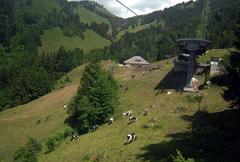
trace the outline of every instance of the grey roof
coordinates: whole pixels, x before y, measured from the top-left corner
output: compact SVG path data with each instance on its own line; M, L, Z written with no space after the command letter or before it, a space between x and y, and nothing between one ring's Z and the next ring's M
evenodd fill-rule
M148 62L140 56L135 56L123 62L126 64L130 64L141 65L147 65L151 64Z

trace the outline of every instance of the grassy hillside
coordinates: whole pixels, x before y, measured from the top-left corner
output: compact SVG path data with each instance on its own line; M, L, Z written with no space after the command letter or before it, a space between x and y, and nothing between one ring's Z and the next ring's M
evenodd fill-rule
M16 149L24 144L29 136L33 137L39 140L43 143L47 140L49 136L53 135L65 126L64 121L67 117L67 113L62 107L69 102L71 98L75 93L78 87L79 79L83 69L83 66L76 69L69 73L70 78L72 82L65 87L59 90L53 92L32 102L25 105L19 106L13 109L10 109L0 113L0 130L1 134L0 141L1 146L0 149L0 161L12 161L13 154Z
M79 6L75 9L75 13L79 15L80 19L80 21L86 23L91 24L93 22L99 23L99 24L103 23L107 24L111 27L110 21L107 19L89 10L84 7L80 6Z
M86 30L86 31L84 34L84 39L78 36L74 37L70 37L64 36L62 30L59 28L55 28L51 30L46 30L42 36L41 37L42 45L39 49L39 51L40 53L45 52L53 52L57 51L62 45L65 49L69 50L77 48L80 48L84 50L84 52L87 52L93 49L98 48L102 48L110 44L110 41L109 41L90 30Z
M219 57L221 58L225 56L230 54L230 50L228 49L213 49L209 51L204 55L198 59L198 62L202 63L206 63L206 62L210 61L211 57Z
M154 21L149 24L140 25L139 23L138 25L131 27L133 26L130 26L126 29L121 30L117 35L116 38L116 40L118 40L127 32L131 33L135 33L142 30L147 29L152 25L154 26L161 25L161 24L164 25L164 23L160 21L161 22L157 21Z
M163 160L169 157L169 153L173 154L178 147L176 143L172 142L173 137L168 136L171 134L183 133L190 129L190 122L182 117L185 116L192 116L199 108L197 103L189 103L185 97L190 93L178 93L171 89L164 91L160 93L160 89L156 89L158 86L171 70L173 65L171 60L166 60L153 64L152 66L158 65L162 68L153 71L149 71L145 69L135 69L127 67L116 67L114 73L115 77L121 85L127 86L129 90L125 92L124 90L120 89L120 106L116 109L115 122L111 125L103 125L95 132L80 136L77 141L71 142L69 138L62 143L54 152L47 154L41 153L40 157L40 161L87 161L99 158L103 162L126 161L154 161ZM64 122L67 118L67 113L62 107L69 102L71 98L76 92L83 67L79 67L68 74L72 82L66 84L64 88L55 91L43 97L28 104L17 107L0 113L0 146L0 161L11 161L14 151L26 142L28 136L31 136L41 141L42 145L46 142L47 138L54 134L65 126ZM216 112L222 110L229 105L222 97L222 90L218 87L213 86L200 92L203 96L203 100L201 106L210 112ZM128 125L128 120L121 116L122 112L133 108L134 113L138 118L138 122ZM123 145L126 139L126 135L134 131L138 136L138 140L127 146ZM151 108L148 116L143 116L144 109L152 105L156 108ZM105 68L112 68L113 65L111 61L102 63ZM177 107L184 107L186 110L182 112L177 112ZM167 93L169 91L173 92L169 96ZM196 150L186 147L194 152Z

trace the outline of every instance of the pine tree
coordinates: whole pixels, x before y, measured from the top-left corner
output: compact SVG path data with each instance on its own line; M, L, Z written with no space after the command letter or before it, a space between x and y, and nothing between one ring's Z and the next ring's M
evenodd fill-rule
M80 133L84 133L89 131L93 127L91 126L102 124L105 122L108 117L114 113L114 110L118 103L117 90L117 84L110 73L102 70L99 64L97 63L95 64L91 64L86 66L83 76L81 80L81 84L79 88L76 96L72 102L70 106L68 111L74 120L74 126Z

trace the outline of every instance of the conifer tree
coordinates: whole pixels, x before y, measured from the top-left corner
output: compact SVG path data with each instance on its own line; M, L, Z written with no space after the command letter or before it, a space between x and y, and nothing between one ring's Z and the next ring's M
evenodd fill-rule
M95 125L103 124L110 115L114 114L114 110L118 103L117 90L117 84L110 73L105 71L101 69L100 65L98 63L92 64L86 66L83 76L81 80L81 83L76 96L72 102L68 110L69 114L73 117L74 121L74 125L79 132L83 133L87 132Z

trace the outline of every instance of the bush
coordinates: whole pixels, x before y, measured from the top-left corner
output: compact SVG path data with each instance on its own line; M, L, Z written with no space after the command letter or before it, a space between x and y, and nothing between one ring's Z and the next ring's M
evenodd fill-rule
M49 138L47 142L46 141L46 145L48 149L47 153L48 152L51 152L55 150L60 144L60 143L64 140L69 136L72 134L72 129L68 127L63 130L59 132L53 137Z
M148 124L143 124L142 123L141 128L146 129L152 127Z
M182 153L180 152L182 151L176 150L177 154L176 157L175 157L171 155L172 159L172 162L195 162L195 160L190 158L187 158L187 159L183 157Z
M198 94L197 95L193 94L195 95L187 95L186 98L189 103L200 103L202 100L203 96L202 96Z
M49 138L46 144L46 145L48 149L47 153L48 152L51 152L55 150L57 144L56 141L54 137L50 138Z
M82 160L83 162L88 161L88 162L92 159L91 158L89 154L87 154L83 156Z
M154 123L153 129L162 129L164 127L159 123L155 124Z
M19 149L15 152L14 161L23 162L35 162L37 161L37 157L38 153L42 150L42 147L40 143L39 143L34 139L30 137L28 140L27 144Z

